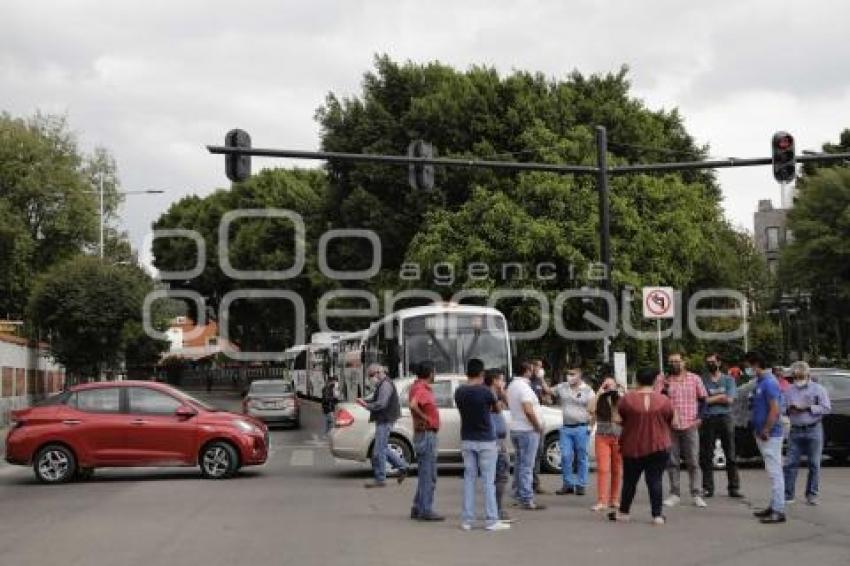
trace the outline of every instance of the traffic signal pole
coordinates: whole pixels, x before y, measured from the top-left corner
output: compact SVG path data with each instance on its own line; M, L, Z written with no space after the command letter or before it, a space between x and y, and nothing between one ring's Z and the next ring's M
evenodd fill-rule
M579 175L596 175L599 198L599 220L600 262L604 265L605 273L604 285L606 290L611 290L610 225L610 210L609 177L615 175L680 172L685 171L771 165L774 161L774 157L676 162L607 166L607 132L605 126L596 126L597 166L501 161L373 154L244 147L237 146L228 141L226 146L207 145L207 150L213 154L225 155L226 159L230 156L247 156L334 161L378 163L401 165L426 165L524 172L530 171ZM828 162L850 160L850 153L822 153L796 156L796 162ZM603 342L603 354L606 362L609 362L609 338ZM247 173L250 174L250 161L247 162ZM229 165L228 177L233 167Z

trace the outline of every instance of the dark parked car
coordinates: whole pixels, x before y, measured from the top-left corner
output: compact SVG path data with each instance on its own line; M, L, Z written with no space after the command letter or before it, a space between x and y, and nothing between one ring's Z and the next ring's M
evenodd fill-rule
M850 454L850 371L830 368L812 368L811 372L812 378L823 386L829 394L833 410L823 418L825 440L824 453L835 460L842 461L847 459ZM759 454L749 423L749 401L754 391L755 379L738 387L738 394L733 411L736 427L736 453L739 458L758 458Z

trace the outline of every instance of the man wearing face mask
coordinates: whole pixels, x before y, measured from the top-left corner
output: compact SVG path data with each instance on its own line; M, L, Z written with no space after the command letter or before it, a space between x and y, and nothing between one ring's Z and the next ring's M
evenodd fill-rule
M560 439L562 474L563 485L555 494L562 495L570 494L585 495L589 469L588 450L590 414L589 408L595 397L593 389L582 381L581 367L573 367L568 372L566 382L558 384L554 389L554 397L560 403L563 414L563 425L560 431ZM577 474L573 473L573 460L577 462Z
M401 416L400 404L398 395L395 385L388 376L385 368L378 364L371 364L367 370L367 377L376 384L372 396L367 400L357 398L357 403L370 411L370 422L375 422L375 437L372 458L374 480L365 484L365 488L381 488L386 486L386 461L388 460L399 472L397 479L399 484L403 482L408 472L408 465L403 458L388 448L389 436L394 424Z
M660 376L655 386L655 391L667 395L671 400L675 414L672 425L670 459L668 466L668 474L670 482L670 494L664 502L664 506L673 507L680 503L680 461L684 460L688 473L690 492L693 504L697 507L703 508L707 506L701 495L701 471L699 465L699 445L700 403L706 399L707 394L701 378L693 373L686 371L682 353L674 352L667 357L671 372L666 376Z
M745 356L745 372L749 378L756 377L756 386L751 398L750 425L754 433L757 445L764 461L764 466L771 482L771 503L764 509L753 514L764 524L777 524L786 522L784 478L782 466L782 454L783 432L780 420L780 404L782 395L777 380L772 374L763 355L758 352L748 352Z
M810 368L806 362L799 361L792 364L790 368L793 384L784 393L790 419L790 431L784 475L785 499L787 504L794 501L796 479L801 455L807 455L808 471L805 495L808 505L818 505L819 474L824 441L822 418L831 411L831 403L826 389L810 379Z
M735 459L734 428L731 412L731 408L736 396L736 386L733 378L720 370L720 357L715 353L707 356L705 360L706 374L703 378L703 383L708 395L702 423L700 427L700 465L702 473L703 496L709 498L714 495L714 468L713 459L716 443L719 438L726 462L728 497L741 498L739 475Z

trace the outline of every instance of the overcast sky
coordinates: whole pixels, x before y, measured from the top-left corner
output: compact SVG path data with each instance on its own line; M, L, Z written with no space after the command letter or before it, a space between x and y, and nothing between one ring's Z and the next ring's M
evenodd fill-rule
M635 93L651 108L679 108L692 135L711 146L712 156L768 156L771 133L782 128L795 134L798 149L817 149L850 125L850 59L846 40L850 24L850 3L833 1L736 0L715 2L578 0L545 1L333 1L92 0L4 0L0 13L0 109L22 117L39 110L67 114L84 147L105 146L117 157L124 190L167 189L167 195L128 196L121 216L135 246L140 245L152 222L173 201L186 194L203 194L226 184L222 157L208 155L203 145L222 142L225 131L238 126L250 131L255 146L317 149L318 128L312 117L328 92L355 94L376 53L386 53L396 60L440 61L462 69L474 64L492 65L504 73L518 68L564 78L573 68L585 73L615 71L623 64L629 65ZM758 199L772 198L778 206L780 192L767 167L720 171L726 214L735 224L750 230ZM255 161L255 168L285 163Z

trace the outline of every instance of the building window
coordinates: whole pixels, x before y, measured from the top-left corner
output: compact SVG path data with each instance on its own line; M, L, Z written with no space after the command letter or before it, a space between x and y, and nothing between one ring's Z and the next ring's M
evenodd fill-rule
M767 227L766 230L766 251L779 251L779 227Z
M793 242L794 238L793 237L793 233L791 229L786 229L785 234L785 243L787 244Z

